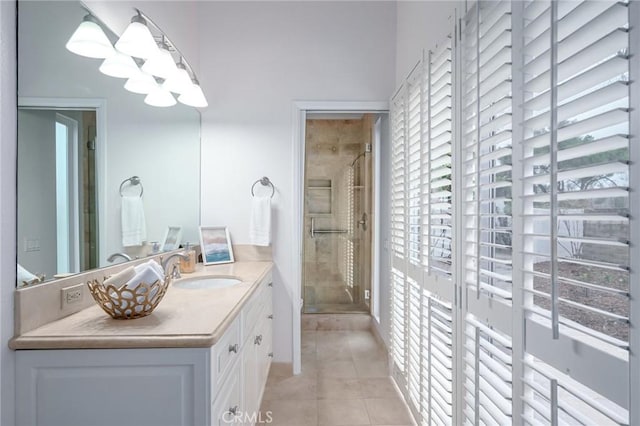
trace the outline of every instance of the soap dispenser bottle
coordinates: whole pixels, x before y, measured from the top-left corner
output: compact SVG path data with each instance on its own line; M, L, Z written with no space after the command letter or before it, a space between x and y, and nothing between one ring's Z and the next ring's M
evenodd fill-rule
M180 258L180 271L183 273L191 273L195 272L196 264L196 251L191 247L190 243L186 242L184 254L189 258L185 259Z

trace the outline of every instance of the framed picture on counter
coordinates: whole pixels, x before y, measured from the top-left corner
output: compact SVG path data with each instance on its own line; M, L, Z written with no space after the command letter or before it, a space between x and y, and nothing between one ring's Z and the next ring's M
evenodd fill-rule
M212 226L200 226L200 240L202 252L203 262L205 265L209 265L234 262L234 258L230 236L227 226L210 227Z
M166 231L162 243L161 250L167 252L165 251L170 251L179 248L180 242L181 242L182 230L180 226L169 226Z

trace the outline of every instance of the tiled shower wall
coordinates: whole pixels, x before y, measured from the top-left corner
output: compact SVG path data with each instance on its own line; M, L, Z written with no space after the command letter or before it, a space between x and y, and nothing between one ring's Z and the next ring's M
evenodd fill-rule
M369 289L370 251L371 195L371 154L367 154L356 161L355 166L351 166L354 160L365 151L366 144L370 144L373 121L371 115L364 115L362 119L335 120L309 119L306 126L305 203L304 290L305 312L334 312L367 311L369 299L365 299L364 291ZM344 233L318 234L312 238L310 232L312 219L316 230L338 230ZM366 232L357 224L364 212L370 217Z

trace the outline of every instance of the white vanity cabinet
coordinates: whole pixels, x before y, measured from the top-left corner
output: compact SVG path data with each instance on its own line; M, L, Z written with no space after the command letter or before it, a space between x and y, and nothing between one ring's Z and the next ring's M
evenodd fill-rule
M271 362L272 310L272 280L269 272L213 347L205 348L77 349L16 350L16 419L18 425L67 426L115 425L150 426L252 425L259 418L257 413Z

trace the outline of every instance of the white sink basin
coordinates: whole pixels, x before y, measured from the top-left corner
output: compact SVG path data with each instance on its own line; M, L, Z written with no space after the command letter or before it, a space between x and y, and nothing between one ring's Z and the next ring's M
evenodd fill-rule
M226 277L204 276L203 277L185 278L174 282L172 286L184 289L214 289L230 287L241 283L242 281L233 277Z

